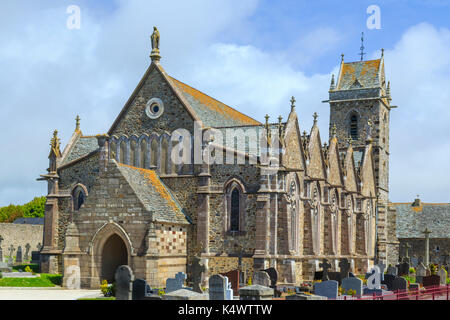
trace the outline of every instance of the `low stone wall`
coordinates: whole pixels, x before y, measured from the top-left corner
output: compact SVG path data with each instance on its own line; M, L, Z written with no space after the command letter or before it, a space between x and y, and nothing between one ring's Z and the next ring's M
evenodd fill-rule
M30 247L28 255L31 260L31 252L38 250L38 246L42 245L43 237L43 225L18 224L6 223L0 223L0 236L4 239L1 243L1 247L3 252L3 258L5 261L5 257L9 257L9 248L12 244L15 250L14 251L13 256L16 256L18 246L22 246L22 257L25 258L26 249L26 245L29 243Z

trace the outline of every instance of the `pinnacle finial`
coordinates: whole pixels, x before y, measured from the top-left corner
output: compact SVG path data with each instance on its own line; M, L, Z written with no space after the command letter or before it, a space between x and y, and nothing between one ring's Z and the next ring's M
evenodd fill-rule
M384 48L382 48L381 51L381 57L384 57Z
M78 114L75 119L76 121L76 126L75 131L79 131L80 129L80 120L81 120Z
M336 124L333 124L331 132L333 138L336 137L337 129Z
M156 26L154 26L154 30L150 38L151 38L152 51L151 52L150 56L152 61L157 62L161 59L159 48L160 39L160 35L158 30Z
M267 126L268 124L269 116L267 113L265 116L265 122Z
M318 123L317 122L318 115L317 112L314 112L313 116L314 120L314 124Z
M332 74L331 82L330 86L330 90L334 90L335 88L335 81L334 74Z
M360 50L362 51L358 54L361 56L361 61L363 61L363 56L367 53L364 53L364 48L365 48L363 44L364 40L364 32L362 32L361 39L361 45Z
M341 57L341 61L343 64L344 60L344 55L342 52Z
M283 119L281 115L279 115L278 119L278 123L280 126L282 122L282 118Z
M349 145L350 148L352 145L352 138L350 137L348 137L347 141Z
M291 103L291 111L295 108L295 104L296 100L295 100L294 96L292 96L290 101Z

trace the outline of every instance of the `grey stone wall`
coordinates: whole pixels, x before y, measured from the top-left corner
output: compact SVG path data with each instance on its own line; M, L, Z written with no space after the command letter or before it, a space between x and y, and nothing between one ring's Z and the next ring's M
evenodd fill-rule
M43 225L11 224L13 223L0 223L0 234L3 238L1 246L3 253L3 260L6 261L5 256L9 256L9 251L8 249L12 244L16 250L14 251L13 255L16 255L18 246L22 246L23 258L26 251L25 247L27 243L30 244L29 256L31 259L31 251L35 251L38 250L38 245L42 245L43 239Z

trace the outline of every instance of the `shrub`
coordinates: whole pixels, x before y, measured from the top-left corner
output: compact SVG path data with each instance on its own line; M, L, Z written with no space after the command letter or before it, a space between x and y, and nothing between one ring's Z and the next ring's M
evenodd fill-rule
M432 264L430 266L430 271L431 275L436 275L437 268L436 265Z
M248 287L249 286L252 285L252 279L250 275L247 282Z
M102 294L106 297L115 296L115 284L109 284L108 285L107 280L102 280L101 286L100 287Z
M351 295L352 296L356 295L356 290L350 289L347 291L347 295Z
M3 278L2 272L0 272L0 279Z
M33 270L29 267L31 266L26 266L24 271L26 272L33 273Z
M412 267L410 268L409 269L409 273L411 274L415 274L416 272L414 268Z

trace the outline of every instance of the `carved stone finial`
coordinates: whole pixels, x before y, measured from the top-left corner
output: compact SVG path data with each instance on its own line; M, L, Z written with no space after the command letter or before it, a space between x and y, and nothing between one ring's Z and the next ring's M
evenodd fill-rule
M381 57L384 57L384 48L382 48L381 51Z
M80 120L81 120L78 114L75 119L76 121L76 126L75 131L79 131L80 129Z
M292 96L290 101L291 103L291 111L295 108L295 104L296 100L295 100L294 96Z
M337 131L337 129L336 124L333 124L331 132L331 134L333 138L336 137Z
M332 74L331 82L330 86L330 90L334 90L335 88L335 81L334 74Z
M54 156L59 157L61 156L60 147L60 140L57 135L58 131L55 129L53 133L53 136L50 143L51 149L51 151L56 155Z
M152 51L150 55L152 61L158 62L160 59L161 58L159 48L160 39L160 35L158 30L156 26L155 25L153 33L151 36Z
M317 112L314 112L313 116L314 120L314 124L318 123L317 122L318 115Z
M269 115L267 113L265 116L265 124L267 128L268 126Z
M283 119L281 115L279 115L278 120L278 124L281 125L282 123L282 119Z
M341 61L343 64L344 60L344 55L342 52L341 57Z
M350 148L352 145L352 138L350 137L348 137L347 141L349 145Z

